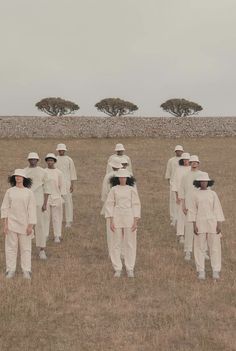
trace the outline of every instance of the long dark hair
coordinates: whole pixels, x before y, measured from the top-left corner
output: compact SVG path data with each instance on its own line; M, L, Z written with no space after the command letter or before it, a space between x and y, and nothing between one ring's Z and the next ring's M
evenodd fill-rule
M115 185L120 185L119 178L114 176L110 178L110 183L112 187L117 186ZM126 180L126 185L133 186L135 185L136 181L136 180L132 175L131 177L127 177Z
M193 183L193 184L196 188L200 188L201 187L200 183L202 182L195 180ZM206 186L211 187L214 185L214 180L210 180L209 182L208 180L208 185Z
M32 182L33 183L31 178L24 178L23 176L23 186L27 188L29 188L32 186ZM16 186L16 184L15 175L10 176L8 177L8 181L12 187Z

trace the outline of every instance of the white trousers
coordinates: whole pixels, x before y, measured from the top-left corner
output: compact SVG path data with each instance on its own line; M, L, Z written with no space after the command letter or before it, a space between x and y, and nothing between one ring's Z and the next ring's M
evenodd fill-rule
M215 271L220 272L221 270L221 234L209 234L203 233L205 234L194 235L194 253L196 268L198 272L203 271L205 271L205 257L206 247L208 243L208 245L210 257L212 270Z
M184 251L187 252L192 252L193 246L193 238L194 234L193 230L193 226L192 222L188 222L187 220L187 216L184 213L182 209L182 203L176 206L177 210L177 233L176 231L177 236L184 236Z
M18 242L20 247L21 265L22 271L27 271L31 272L31 255L32 239L32 235L28 236L25 234L20 234L10 231L9 231L7 235L5 237L5 243L6 265L6 270L7 272L11 271L15 273L17 260L18 244Z
M175 192L171 191L171 189L170 187L169 202L170 219L172 222L176 220L177 216L176 209L176 196Z
M63 196L65 209L65 215L66 223L72 223L73 221L73 204L72 193L69 191L67 191L67 194Z
M52 222L53 226L54 237L61 237L62 228L63 210L62 203L61 203L56 206L47 205L47 211L45 211L45 229L46 237L50 236L49 235L50 227L50 218L52 218Z
M107 236L107 240L108 252L110 258L111 256L111 252L112 238L114 233L110 228L110 220L108 217L106 220L106 228ZM121 252L121 258L124 258L124 234L122 235Z
M35 227L36 247L45 248L46 246L46 237L45 220L45 214L46 213L42 212L42 206L38 206L37 204L37 223L35 226Z
M115 232L112 232L111 241L111 248L110 255L113 267L115 271L121 271L122 269L122 263L121 259L122 249L122 242L124 242L124 253L123 251L125 267L127 271L133 270L135 265L136 258L137 236L137 231L132 232L130 228L117 228L116 227Z

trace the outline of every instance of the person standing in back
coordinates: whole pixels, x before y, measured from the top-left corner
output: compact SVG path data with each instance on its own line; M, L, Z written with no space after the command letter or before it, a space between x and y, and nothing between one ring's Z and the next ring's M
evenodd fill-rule
M122 160L126 159L128 164L127 169L131 174L133 174L131 161L129 157L130 156L125 155L124 153L125 149L123 145L124 144L119 143L117 145L116 143L115 150L116 154L111 155L108 160L107 164L106 173L108 173L112 171L112 167L110 166L111 160L115 158L115 160L118 156L118 158L122 158Z

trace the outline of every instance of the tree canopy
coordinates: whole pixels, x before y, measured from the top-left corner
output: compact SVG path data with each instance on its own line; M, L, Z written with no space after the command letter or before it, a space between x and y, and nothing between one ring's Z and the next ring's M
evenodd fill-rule
M36 103L35 105L38 109L47 114L53 116L60 116L67 115L71 114L79 109L79 106L73 102L66 100L63 99L59 97L48 97L50 98L45 98Z
M106 98L95 104L95 107L100 111L110 116L122 116L131 114L135 111L138 110L138 106L128 101L125 101L119 98Z
M189 101L185 99L180 99L176 98L174 99L170 99L163 103L162 103L160 107L165 111L177 117L184 117L196 114L203 109L200 105L194 102Z

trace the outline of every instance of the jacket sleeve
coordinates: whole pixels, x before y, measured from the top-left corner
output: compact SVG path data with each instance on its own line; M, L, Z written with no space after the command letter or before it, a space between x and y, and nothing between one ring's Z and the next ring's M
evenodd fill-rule
M172 179L171 186L171 190L175 192L178 192L179 188L178 190L178 173L176 169L175 171Z
M32 191L30 191L28 206L28 223L31 224L36 224L37 222L36 205L35 197Z
M165 176L165 179L170 179L171 177L171 160L168 160L167 165Z
M111 176L109 179L106 175L103 180L102 188L101 197L101 201L104 202L106 201L108 194L111 188L110 183L110 181L109 183Z
M218 222L222 222L226 220L225 219L222 208L220 201L216 193L214 191L214 210L215 218L216 218Z
M69 166L70 168L70 178L72 181L77 180L77 176L75 166L73 161L70 157L69 161L70 160Z
M198 209L197 206L197 200L195 194L189 198L188 206L187 219L188 222L196 222L197 210Z
M6 218L8 217L9 207L10 209L10 204L9 191L5 191L7 192L5 193L1 207L1 218Z
M113 217L114 210L115 204L115 195L114 188L111 188L111 189L107 197L105 204L105 218Z
M64 176L62 172L60 170L59 177L59 186L61 194L62 195L66 195L67 193L66 188L66 184Z
M135 218L141 218L141 205L139 197L137 190L138 189L132 188L131 197L132 195L132 206L133 214Z
M128 156L128 163L129 163L128 167L127 167L129 172L132 174L133 174L132 165L131 160Z
M178 193L178 197L181 199L185 199L185 176L183 176L181 180Z
M109 164L111 160L111 156L110 156L107 162L106 174L112 171L112 169L110 165Z
M47 172L46 174L46 170L44 173L43 182L43 186L44 194L51 194L51 180L50 182Z

